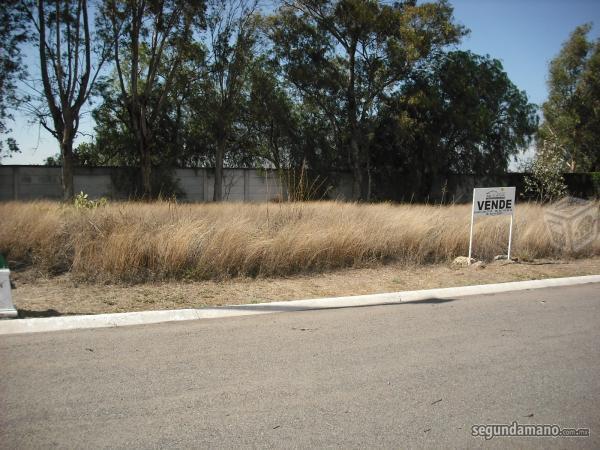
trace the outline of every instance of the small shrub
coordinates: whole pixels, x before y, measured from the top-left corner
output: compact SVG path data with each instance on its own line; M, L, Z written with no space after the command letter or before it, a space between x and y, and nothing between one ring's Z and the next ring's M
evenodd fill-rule
M548 138L538 143L535 156L532 162L524 168L531 174L525 176L524 180L525 186L525 193L529 196L533 197L542 202L550 202L563 197L567 194L567 186L563 174L565 169L564 152L555 134L550 130L550 134Z
M103 197L97 200L92 200L88 198L88 194L86 194L82 191L78 194L77 194L74 200L74 206L78 209L94 209L99 207L103 207L108 205L107 199Z

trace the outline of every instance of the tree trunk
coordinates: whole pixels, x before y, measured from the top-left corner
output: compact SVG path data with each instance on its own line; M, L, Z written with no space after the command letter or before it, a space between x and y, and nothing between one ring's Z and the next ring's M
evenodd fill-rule
M66 202L70 202L74 199L73 166L72 138L71 140L67 135L60 144L62 160L62 178L63 200Z
M362 164L362 153L359 142L358 133L357 106L355 92L355 55L358 41L354 40L349 51L349 59L350 63L349 72L349 82L346 95L349 138L349 142L351 161L353 176L353 187L352 196L355 201L364 200L364 188Z
M215 173L214 188L213 201L218 202L223 201L223 165L226 142L226 139L223 137L218 140L216 149L215 166Z
M141 160L141 166L143 191L143 197L146 201L152 198L151 177L151 157L150 150L146 144L145 140L146 139L142 138L139 143L140 148L139 148Z
M353 181L353 187L352 192L353 200L357 201L362 200L363 178L363 174L361 165L360 160L360 149L357 141L355 137L355 133L353 130L351 133L350 144L352 165Z
M370 151L367 151L366 160L366 165L367 179L366 198L367 202L370 202L372 198L372 174L370 160ZM370 150L370 146L369 149L367 150Z

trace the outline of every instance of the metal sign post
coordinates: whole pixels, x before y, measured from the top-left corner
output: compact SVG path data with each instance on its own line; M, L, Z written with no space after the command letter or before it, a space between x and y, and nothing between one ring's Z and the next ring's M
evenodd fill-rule
M509 236L508 246L507 259L509 262L511 259L511 243L512 239L513 221L514 213L515 212L511 213L510 221Z
M511 215L509 234L507 259L510 260L515 199L516 187L494 187L492 188L475 188L473 191L473 198L471 219L469 245L468 265L471 265L474 217L477 215L491 216L506 215Z
M470 228L469 249L468 258L468 265L472 264L471 263L472 251L473 226L474 224L474 220L475 200L475 192L473 196L472 209L471 219Z

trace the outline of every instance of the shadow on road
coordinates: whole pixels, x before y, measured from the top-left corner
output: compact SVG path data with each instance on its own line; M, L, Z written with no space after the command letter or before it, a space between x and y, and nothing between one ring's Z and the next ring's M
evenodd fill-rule
M280 312L314 311L323 310L332 310L386 306L392 306L428 304L432 305L445 303L455 301L455 299L450 299L428 298L428 299L399 302L383 302L375 304L363 305L331 306L316 307L298 306L291 304L281 305L283 304L266 304L256 305L248 304L225 306L217 307L213 309L226 310L240 310ZM94 313L86 313L82 312L72 313L63 313L54 309L38 310L18 309L18 318L42 318L79 315L88 315Z
M332 306L330 307L326 306L320 307L296 306L292 304L288 305L277 304L277 305L266 304L258 305L236 305L219 307L216 309L231 310L240 310L263 311L283 312L306 311L333 310L359 308L386 306L394 306L428 304L433 305L451 302L457 300L455 299L426 298L428 299L399 302L383 302L375 304L363 305Z
M438 304L456 301L456 299L447 299L433 298L429 298L427 299L419 300L405 301L400 304Z

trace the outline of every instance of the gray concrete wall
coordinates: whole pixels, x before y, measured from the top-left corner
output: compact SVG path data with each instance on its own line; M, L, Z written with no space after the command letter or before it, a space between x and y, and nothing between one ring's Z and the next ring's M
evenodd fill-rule
M413 197L412 187L401 183L388 191L385 197L390 200L401 202L417 201L435 203L442 202L446 203L453 202L462 203L471 201L473 187L492 186L517 186L517 193L523 193L523 174L514 173L488 177L484 176L451 174L433 180L428 194L422 198ZM61 169L57 167L35 166L0 166L0 201L46 199L58 199L62 198L61 179ZM277 171L258 169L225 169L223 184L224 200L232 201L261 202L287 199L286 183L282 182ZM82 191L88 194L89 198L127 199L128 194L119 191L114 181L129 169L121 168L95 167L93 168L76 168L74 172L74 187L76 193ZM174 177L185 196L181 201L199 202L212 201L214 188L214 169L200 169L184 168L174 170ZM347 173L338 173L329 180L317 180L317 185L327 192L326 197L330 199L345 200L352 198L352 176ZM599 194L584 194L574 191L573 195L592 197Z
M62 195L60 168L36 166L0 166L0 200L7 200L18 199L22 200L47 199L60 199Z
M57 167L35 166L0 166L0 201L47 199L60 199L62 194L61 185L61 169ZM224 199L230 201L260 202L277 200L285 198L286 191L276 172L271 170L243 169L225 169L223 184ZM91 198L124 198L123 194L119 192L113 181L113 175L122 169L116 168L96 167L90 168L85 167L74 169L74 188L76 193L83 191ZM212 201L214 189L214 171L210 169L185 169L175 169L175 178L185 197L181 200L195 202Z

